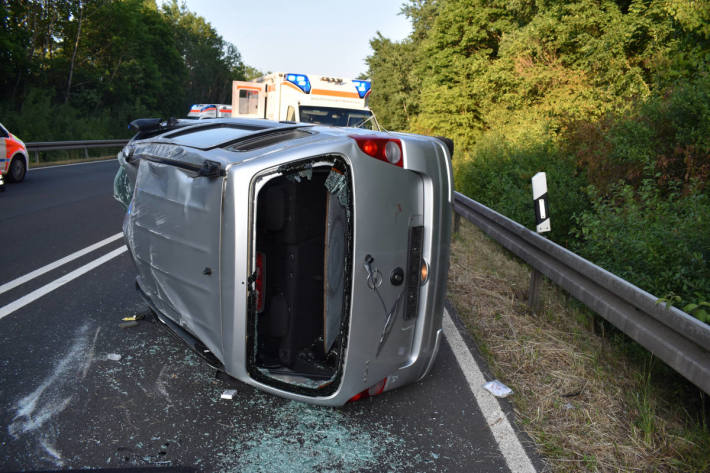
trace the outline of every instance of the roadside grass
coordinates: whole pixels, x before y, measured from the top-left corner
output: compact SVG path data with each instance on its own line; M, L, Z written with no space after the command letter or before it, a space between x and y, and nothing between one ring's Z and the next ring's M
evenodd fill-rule
M593 472L648 471L710 472L710 398L644 349L548 281L543 282L540 297L543 306L538 315L531 314L526 305L530 268L462 218L460 231L453 239L448 293L458 313L477 342L496 377L513 389L512 400L519 425L536 443L550 472L588 471Z

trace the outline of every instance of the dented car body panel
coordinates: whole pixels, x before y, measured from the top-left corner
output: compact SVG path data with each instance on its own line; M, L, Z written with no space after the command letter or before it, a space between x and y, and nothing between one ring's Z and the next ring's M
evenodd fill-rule
M432 137L364 130L276 123L263 120L217 119L207 124L177 123L140 132L119 155L121 167L115 181L115 196L127 206L123 227L129 252L137 266L137 286L159 318L199 350L213 366L242 381L279 396L322 405L341 405L360 395L377 394L421 379L429 370L438 350L448 267L452 193L451 153L444 142ZM399 154L367 154L391 141L401 148Z

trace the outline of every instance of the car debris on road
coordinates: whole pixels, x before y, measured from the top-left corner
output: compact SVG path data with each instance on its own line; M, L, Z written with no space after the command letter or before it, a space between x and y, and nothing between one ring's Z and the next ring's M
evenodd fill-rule
M221 395L221 399L230 400L232 400L235 395L236 395L237 391L238 390L232 389L228 389L230 390L225 390Z
M494 380L486 383L483 387L492 394L497 397L504 398L513 393L511 389L504 384L498 380Z

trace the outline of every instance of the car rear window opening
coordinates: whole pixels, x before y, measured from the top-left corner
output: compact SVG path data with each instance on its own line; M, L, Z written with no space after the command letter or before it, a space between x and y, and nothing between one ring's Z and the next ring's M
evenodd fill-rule
M349 313L351 246L351 189L348 169L340 158L332 158L293 165L279 169L278 173L262 178L267 181L260 189L256 197L255 241L252 247L255 251L248 324L252 338L249 344L249 372L256 379L283 389L314 395L326 395L335 390L342 371Z

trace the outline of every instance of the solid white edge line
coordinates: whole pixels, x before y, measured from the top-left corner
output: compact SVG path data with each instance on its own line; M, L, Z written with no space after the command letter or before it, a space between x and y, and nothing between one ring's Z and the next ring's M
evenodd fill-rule
M94 164L99 163L108 162L118 159L116 158L111 158L107 159L102 159L85 162L74 163L58 165L52 165L37 167L30 167L26 170L29 171L49 169L63 167L81 165L90 164Z
M442 322L444 333L482 413L496 441L509 469L515 473L534 473L536 470L511 425L507 417L502 410L498 401L493 395L484 389L483 385L487 382L474 358L450 317L447 310L445 310Z
M8 291L69 262L94 251L99 248L117 240L123 236L122 231L107 238L89 246L83 249L79 250L64 257L28 273L4 284L0 285L0 294Z
M71 281L127 251L127 247L124 245L106 254L47 284L12 302L0 308L0 319L25 306Z

